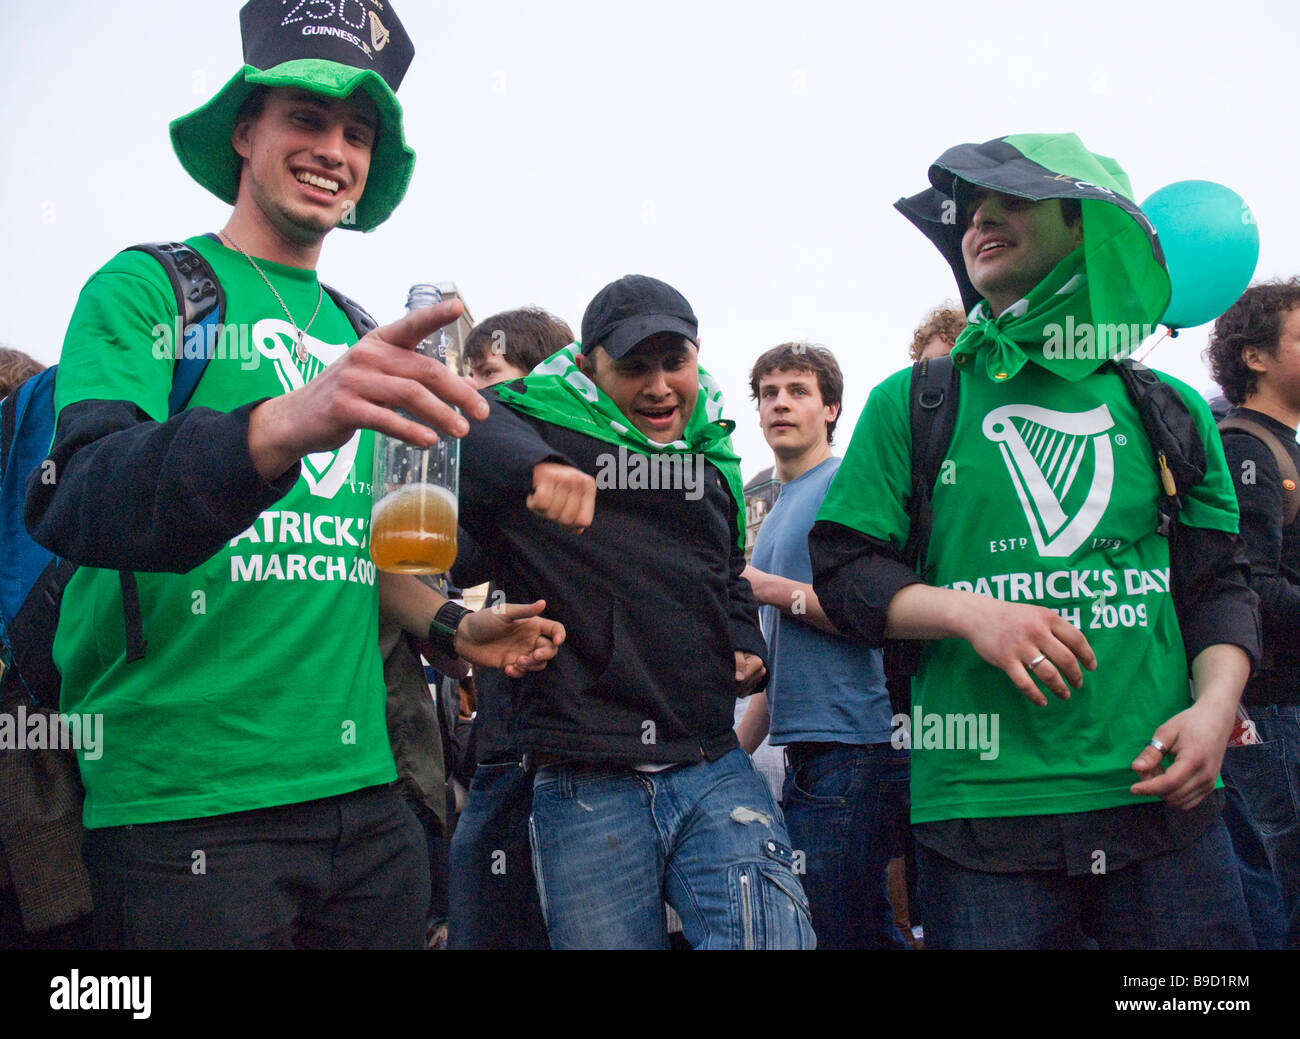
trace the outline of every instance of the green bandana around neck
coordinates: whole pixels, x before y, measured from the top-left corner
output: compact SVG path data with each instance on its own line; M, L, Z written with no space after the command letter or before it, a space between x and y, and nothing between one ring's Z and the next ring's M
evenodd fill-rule
M724 476L737 506L740 547L744 547L746 524L740 461L729 437L736 423L723 417L724 397L715 380L701 366L698 397L681 439L664 446L653 442L631 424L623 413L575 363L581 348L576 341L556 352L524 377L495 387L499 400L514 410L591 437L647 455L669 452L702 453Z
M1067 331L1087 326L1092 321L1083 247L1079 247L1066 256L1027 296L1013 304L996 318L991 317L987 302L982 301L970 312L968 325L959 335L952 353L956 364L968 371L982 371L991 381L1000 382L1014 378L1029 360L1069 381L1079 381L1093 372L1105 361L1106 357L1080 356L1062 351L1060 356L1046 356L1044 345L1054 339L1059 344Z

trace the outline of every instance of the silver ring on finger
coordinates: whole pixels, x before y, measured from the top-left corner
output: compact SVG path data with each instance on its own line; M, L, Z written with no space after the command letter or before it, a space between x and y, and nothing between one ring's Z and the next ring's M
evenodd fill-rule
M1027 664L1028 669L1032 670L1035 668L1046 659L1046 655L1041 653Z
M1163 754L1168 754L1169 748L1164 743L1154 736L1148 742L1149 746L1153 747Z

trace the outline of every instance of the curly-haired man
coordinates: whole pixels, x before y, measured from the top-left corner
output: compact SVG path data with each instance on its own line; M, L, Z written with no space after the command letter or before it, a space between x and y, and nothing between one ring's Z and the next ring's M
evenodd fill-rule
M1224 421L1238 425L1223 430L1224 450L1238 495L1240 526L1251 564L1250 584L1259 595L1264 637L1264 664L1246 687L1243 698L1263 743L1230 749L1224 761L1224 778L1241 792L1281 888L1289 945L1300 946L1300 691L1300 647L1291 635L1300 619L1300 523L1288 499L1298 496L1296 469L1300 464L1300 448L1295 439L1300 420L1300 276L1252 287L1216 321L1206 353L1214 375L1233 407ZM1255 426L1241 429L1240 420Z

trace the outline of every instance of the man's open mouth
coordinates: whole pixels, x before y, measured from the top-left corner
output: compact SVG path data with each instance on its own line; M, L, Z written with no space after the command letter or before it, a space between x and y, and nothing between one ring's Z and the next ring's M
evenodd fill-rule
M1010 243L1001 239L991 239L980 246L977 252L976 256L984 256L997 249L1010 247Z
M296 179L300 182L334 194L338 192L340 185L338 181L327 178L305 171L301 171L296 174Z
M665 424L673 418L677 410L676 406L652 409L648 408L638 409L638 413L652 423L657 424Z

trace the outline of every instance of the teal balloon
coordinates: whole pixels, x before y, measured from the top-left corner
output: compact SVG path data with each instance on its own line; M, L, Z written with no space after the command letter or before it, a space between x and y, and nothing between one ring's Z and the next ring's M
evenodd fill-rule
M1160 322L1172 328L1190 328L1212 321L1232 305L1248 286L1256 268L1259 252L1259 236L1253 213L1241 196L1221 184L1200 180L1179 181L1157 190L1140 207L1154 226L1163 249L1172 285L1172 298Z

